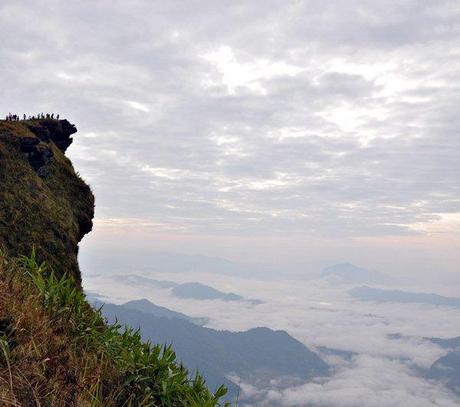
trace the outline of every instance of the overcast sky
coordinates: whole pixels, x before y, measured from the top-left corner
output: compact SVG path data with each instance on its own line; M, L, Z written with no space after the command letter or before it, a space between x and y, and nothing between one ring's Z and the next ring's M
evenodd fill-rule
M291 265L348 261L391 272L456 272L460 261L460 113L460 1L230 1L16 1L0 1L0 68L1 86L0 113L57 112L77 125L79 131L69 152L75 166L95 191L97 202L95 229L88 242L104 249L128 247L218 255L236 260L275 262Z

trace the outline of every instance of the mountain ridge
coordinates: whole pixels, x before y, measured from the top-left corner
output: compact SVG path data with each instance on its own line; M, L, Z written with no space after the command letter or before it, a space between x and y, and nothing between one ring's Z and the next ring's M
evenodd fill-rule
M246 331L234 332L226 330L219 330L198 326L182 318L167 318L128 308L124 305L117 305L106 303L101 310L110 322L116 320L135 329L139 328L144 339L162 343L169 343L173 345L179 359L193 370L198 367L211 386L224 382L229 389L229 398L235 397L238 392L238 384L228 378L231 374L248 380L268 381L282 377L289 377L293 380L304 381L319 376L328 376L330 367L315 353L306 346L282 330L275 330L265 327L255 327Z
M360 300L366 301L387 302L413 303L428 304L439 306L443 306L456 308L460 308L460 297L447 297L432 293L422 293L399 290L393 290L364 286L354 288L348 291L352 296Z

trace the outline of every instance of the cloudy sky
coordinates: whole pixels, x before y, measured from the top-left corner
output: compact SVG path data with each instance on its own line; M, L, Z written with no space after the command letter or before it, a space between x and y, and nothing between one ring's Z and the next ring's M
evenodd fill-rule
M425 275L435 271L453 276L460 261L460 138L458 132L460 125L460 2L456 1L280 1L276 0L219 2L209 1L22 1L2 0L0 4L0 75L2 79L0 112L57 112L77 125L79 132L69 153L77 169L91 185L98 199L95 230L85 243L105 250L137 248L216 255L235 260L256 261L302 268L345 260L394 273L408 271Z

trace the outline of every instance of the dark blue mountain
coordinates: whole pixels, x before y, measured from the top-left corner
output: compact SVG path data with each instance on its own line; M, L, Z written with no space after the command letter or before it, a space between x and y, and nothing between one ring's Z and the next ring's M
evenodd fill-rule
M171 289L171 293L177 297L186 299L207 300L238 301L245 301L255 305L263 303L263 301L251 299L247 299L235 293L226 293L218 290L210 286L196 282L178 283L172 281L151 279L147 277L135 275L115 275L113 278L124 283L134 286L140 285L145 286L150 286L163 289Z
M460 350L460 336L456 337L450 338L445 339L443 338L424 338L425 340L429 340L429 341L438 345L445 349L454 350Z
M325 268L321 273L321 277L331 279L342 283L353 284L389 284L393 283L393 280L385 274L356 266L350 263L341 263Z
M452 297L446 297L430 293L417 293L398 290L392 290L368 287L367 285L362 287L357 287L350 290L349 293L354 297L364 301L387 302L414 303L418 303L452 307L456 308L460 308L460 298Z
M172 344L179 360L193 372L198 368L203 374L210 386L214 388L223 383L229 387L229 399L235 398L238 390L237 384L228 379L228 374L234 374L249 382L268 383L273 379L286 376L301 380L304 382L316 376L323 376L329 374L329 367L323 360L304 345L283 331L275 331L268 328L256 328L243 332L220 331L195 325L184 318L169 318L161 317L124 306L105 304L102 310L105 317L112 323L117 319L119 323L140 329L144 340L149 340L156 343Z
M225 301L247 301L255 305L263 303L262 301L256 300L246 299L238 294L232 293L225 293L214 288L200 283L194 282L179 284L172 288L172 293L176 296L182 298L190 299L207 300L213 300L217 299Z
M428 337L422 338L425 340L435 344L447 350L446 354L435 361L428 370L421 371L421 373L425 378L438 381L444 384L448 388L460 396L460 335L459 337L447 338L440 338ZM409 339L412 337L395 333L388 336L392 339L399 340Z
M194 318L179 312L174 311L164 307L156 305L146 299L140 299L138 300L133 300L123 304L123 307L143 312L157 317L161 317L170 319L174 318L186 320L192 323L199 325L203 325L208 322L208 318Z
M460 395L460 349L448 352L446 355L440 358L434 362L428 371L426 375L427 379L433 379L439 381L443 383L450 389L454 392Z

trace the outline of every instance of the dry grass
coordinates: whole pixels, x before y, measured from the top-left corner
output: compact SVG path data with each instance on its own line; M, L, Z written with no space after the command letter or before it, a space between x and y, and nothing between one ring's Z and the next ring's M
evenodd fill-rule
M86 302L84 295L75 285L73 279L65 276L57 278L42 264L38 263L35 255L13 260L0 252L0 404L15 406L77 406L184 406L211 407L220 405L218 400L227 392L222 387L214 394L210 393L200 375L190 380L187 370L176 362L174 352L168 347L143 343L138 332L115 325L107 325L99 313Z
M106 387L117 387L118 378L115 369L103 361L108 357L101 353L95 353L83 347L77 347L69 335L68 320L48 314L41 304L42 300L39 293L30 284L25 284L20 268L15 262L7 264L4 257L0 269L0 319L7 328L5 335L8 349L2 356L5 363L0 364L0 399L5 405L68 406L92 406L93 393L97 390L100 394L102 389L95 388L95 384L103 380ZM102 398L109 399L109 391Z

